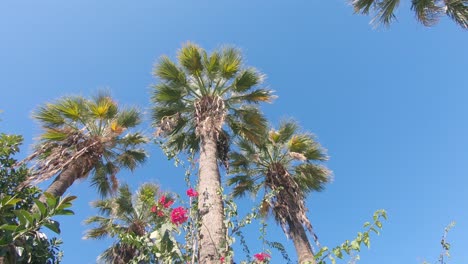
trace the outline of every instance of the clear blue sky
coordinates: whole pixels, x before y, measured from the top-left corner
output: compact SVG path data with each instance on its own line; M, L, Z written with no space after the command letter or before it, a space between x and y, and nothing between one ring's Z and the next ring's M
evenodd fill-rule
M330 156L329 166L334 172L335 180L321 193L311 195L308 200L309 216L323 244L332 246L353 238L376 209L385 208L388 212L390 221L385 222L382 236L371 238L372 248L361 253L361 264L421 263L425 259L434 263L440 251L439 242L444 226L454 219L458 223L448 236L452 246L452 263L468 263L468 213L467 209L468 161L468 34L445 17L435 28L425 28L415 21L405 0L398 13L399 22L388 29L371 29L369 17L355 16L345 0L304 1L97 1L85 0L45 1L1 1L0 6L0 109L5 110L1 116L0 131L23 134L26 139L21 153L25 156L40 129L30 118L31 111L42 103L70 94L91 95L101 88L108 88L121 104L140 106L145 112L150 108L149 97L150 86L154 81L150 73L155 60L164 53L173 57L183 43L193 41L210 51L224 43L234 44L243 49L248 65L255 66L268 76L267 83L279 97L276 102L263 108L270 120L276 124L283 117L294 117L306 129L316 134ZM64 263L94 263L97 255L107 246L107 242L82 240L84 229L83 220L94 213L88 203L98 197L86 181L72 187L69 192L80 197L74 206L76 216L61 218L65 253ZM153 144L148 149L152 154L146 165L134 173L123 173L121 178L135 186L147 181L160 183L163 188L184 194L183 170L174 168ZM286 244L291 256L295 255L291 241L286 241L280 229L270 225L269 236ZM247 237L254 253L261 250L256 233ZM282 263L279 255L275 253L273 263ZM150 134L150 125L147 121L143 129Z

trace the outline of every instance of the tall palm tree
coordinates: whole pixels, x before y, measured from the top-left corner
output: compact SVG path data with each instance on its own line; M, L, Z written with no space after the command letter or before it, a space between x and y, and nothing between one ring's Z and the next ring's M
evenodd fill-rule
M140 146L148 141L141 133L125 133L127 129L137 126L140 122L139 112L135 109L120 109L115 101L109 96L103 93L91 99L87 99L77 96L61 98L54 103L49 103L41 106L32 116L39 121L44 132L40 137L40 141L36 144L34 153L24 160L24 162L36 160L31 177L24 183L40 182L57 176L50 186L45 191L56 196L62 196L65 192L76 180L86 178L91 172L92 176L92 184L97 188L99 193L103 196L113 192L117 189L118 183L116 175L121 168L135 169L137 165L145 161L147 154ZM45 195L40 198L45 199Z
M124 235L130 235L138 237L143 237L149 234L151 224L158 220L157 216L151 209L155 204L159 196L159 186L147 183L142 185L134 196L132 194L128 185L124 185L119 188L116 196L106 199L93 202L92 206L98 209L99 215L91 217L85 220L85 224L94 224L96 226L87 231L84 237L86 239L100 239L109 237L118 239L98 257L98 261L103 263L124 264L128 263L136 257L142 257L143 252L134 245L125 242L121 240Z
M194 44L188 43L178 53L178 64L164 55L155 66L154 75L160 82L154 86L152 98L154 104L153 113L154 124L158 129L157 135L165 138L164 147L174 155L180 151L199 152L199 174L198 185L201 226L199 240L199 263L219 263L219 259L225 249L225 228L223 223L224 217L221 189L221 182L218 161L228 167L228 158L229 142L233 135L239 135L254 140L266 125L266 121L254 104L261 102L269 102L273 99L272 90L257 88L263 82L263 75L253 68L243 68L240 50L230 47L223 48L209 54L201 48Z
M256 144L244 139L238 140L239 151L231 153L231 174L236 175L229 179L228 184L234 186L233 191L234 196L242 196L248 193L257 195L260 190L264 190L264 195L272 191L274 195L273 200L263 203L260 209L265 217L268 212L272 212L276 220L282 227L285 234L293 240L300 263L315 263L312 249L306 234L306 229L312 232L312 226L306 214L307 210L305 203L306 195L312 191L320 191L331 178L331 172L319 163L328 159L324 151L311 135L306 133L299 133L297 124L293 122L283 122L278 130L271 130L260 144Z
M438 22L441 16L446 15L448 16L464 29L468 29L468 0L411 0L411 8L415 13L416 19L424 25L427 26L432 26ZM396 8L399 6L400 0L353 0L352 3L356 13L367 14L373 12L376 14L372 22L379 24L388 25L396 19L395 12Z

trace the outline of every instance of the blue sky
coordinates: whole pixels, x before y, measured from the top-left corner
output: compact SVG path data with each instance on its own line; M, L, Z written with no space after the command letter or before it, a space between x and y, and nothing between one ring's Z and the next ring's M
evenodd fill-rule
M435 262L440 251L439 241L445 226L453 220L458 223L448 236L452 246L452 263L468 263L467 243L468 225L467 199L468 169L468 91L467 67L468 63L468 35L446 17L435 28L425 28L416 22L406 0L397 13L399 21L388 29L373 29L368 23L371 18L354 15L351 7L343 0L311 1L97 1L86 0L46 1L1 1L0 6L0 109L5 111L1 114L0 131L21 134L26 138L21 155L27 154L34 139L40 132L38 126L30 117L32 110L41 104L69 94L91 95L100 89L109 89L117 100L123 105L136 105L148 113L150 85L155 82L151 75L152 66L159 56L166 54L173 57L184 42L192 41L211 51L223 44L234 44L243 50L247 65L255 66L268 76L266 83L279 97L273 104L263 106L264 111L274 125L282 118L295 118L305 129L315 133L331 157L327 165L334 172L334 181L323 192L311 195L307 201L309 216L323 245L333 246L354 237L375 210L382 208L388 210L389 218L380 237L371 238L371 250L362 250L360 264L420 263L424 260ZM94 213L88 203L98 197L86 181L72 187L68 193L80 196L74 206L76 216L61 218L65 254L64 263L94 263L96 256L107 246L106 242L82 240L84 229L83 220ZM183 170L174 168L153 144L148 149L152 154L146 165L133 173L123 173L121 177L135 187L146 181L160 183L163 188L184 194ZM291 241L286 241L280 229L271 224L268 236L285 244L291 256L295 255ZM261 251L256 232L247 238L253 252ZM151 134L148 115L142 129ZM282 263L279 255L275 253L273 263ZM249 200L241 202L244 209L250 205Z

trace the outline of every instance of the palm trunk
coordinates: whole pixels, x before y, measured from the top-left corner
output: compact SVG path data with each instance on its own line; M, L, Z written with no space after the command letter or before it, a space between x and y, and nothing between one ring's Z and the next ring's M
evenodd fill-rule
M215 133L206 133L209 134L201 137L201 145L199 165L199 207L201 219L201 223L199 245L199 259L198 263L205 264L210 263L214 263L218 264L220 258L225 250L225 240L224 211L221 191L221 181L217 161L217 142Z
M49 193L55 196L55 197L59 197L63 195L70 186L79 178L86 176L91 170L90 166L86 166L87 163L75 162L77 163L72 164L58 175L51 185L49 186L45 192ZM39 199L42 203L46 201L46 197L43 193Z
M297 253L298 259L298 263L301 264L305 263L312 264L316 264L316 262L313 254L312 249L307 236L306 231L304 227L297 218L293 216L294 219L289 218L287 221L289 228L289 235L293 241Z

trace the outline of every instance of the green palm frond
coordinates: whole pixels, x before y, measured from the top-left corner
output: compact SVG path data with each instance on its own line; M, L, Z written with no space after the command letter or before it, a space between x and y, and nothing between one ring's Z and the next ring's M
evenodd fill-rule
M223 78L228 79L229 79L235 76L238 72L241 67L242 62L242 58L241 54L239 50L233 47L226 47L221 51L220 66L220 74Z
M387 26L391 24L396 18L395 13L395 11L398 6L400 2L400 0L381 0L377 5L377 15L373 18L372 23L375 24L381 24L385 26Z
M158 77L162 79L163 81L167 81L169 83L174 83L181 86L185 85L187 82L187 80L184 72L173 63L168 57L164 56L163 56L160 61L155 68L154 74Z
M308 193L314 191L320 191L324 189L324 185L331 181L331 171L326 168L326 167L319 165L309 163L305 163L295 167L294 179L298 185L304 193Z
M377 25L381 24L387 26L391 24L396 18L394 14L397 7L398 7L400 0L355 0L351 2L354 7L355 13L360 13L366 15L372 11L376 13L376 14L370 23Z
M57 102L57 103L50 106L56 109L56 113L63 116L63 118L67 118L71 120L75 121L79 120L83 116L88 114L86 110L84 105L83 98L79 97L65 97Z
M205 50L203 53L203 67L205 68L207 76L210 80L212 80L217 79L220 68L220 59L221 57L219 53L215 51L208 56L207 52Z
M261 142L261 137L263 136L267 126L267 120L257 108L253 107L246 107L248 106L237 109L233 109L232 114L227 117L227 122L229 126L232 130L235 135L239 135L255 143Z
M120 153L116 159L115 163L119 165L121 167L130 169L131 171L135 170L138 165L142 164L146 161L147 155L146 151L143 149L129 149Z
M284 144L288 142L298 130L298 125L294 122L291 121L287 122L283 122L280 124L280 128L276 131L272 130L270 133L273 138L272 138L274 143L280 144ZM294 151L296 150L291 150Z
M416 13L416 17L419 22L426 26L432 26L436 24L439 20L443 12L443 8L442 8L436 4L435 0L412 0L412 4L411 9Z
M268 102L268 103L272 102L275 98L276 97L272 96L272 91L270 90L262 89L258 89L251 92L247 93L241 95L233 96L226 102L231 103L237 103L244 102L253 103Z
M123 127L124 128L131 128L135 127L141 123L141 121L140 112L135 108L128 108L130 109L125 109L119 112L117 116L117 120L116 120L118 125Z
M159 103L168 105L180 103L183 97L187 94L185 90L183 87L179 87L171 83L160 83L158 84L153 86L154 89L159 92L153 94L152 96L152 100L155 101L159 102Z
M59 127L65 124L65 118L61 115L59 113L55 107L54 108L52 104L47 104L44 106L39 107L37 111L33 114L33 117L43 123L45 127L56 128L54 127Z
M354 7L355 12L358 13L364 14L366 15L370 13L371 9L375 8L376 4L376 0L355 0L351 2Z
M183 46L180 50L178 54L178 59L181 64L187 71L189 73L193 75L199 75L203 70L202 58L201 49L196 45L192 43L187 43L187 44Z
M240 93L244 92L262 83L264 78L262 74L259 73L256 69L252 68L248 68L240 72L238 76L234 81L233 87L233 91Z
M467 29L468 27L468 0L447 0L446 2L445 0L446 6L446 11L447 15L463 28Z

